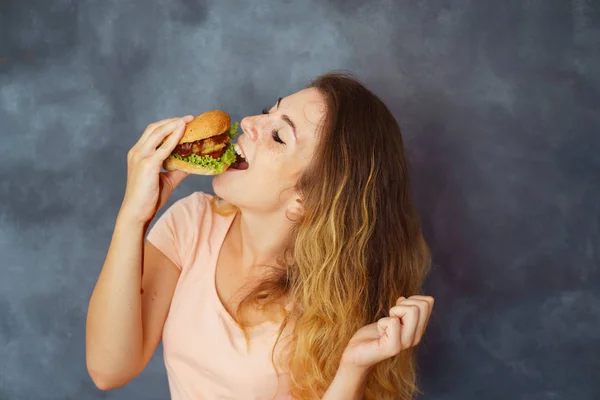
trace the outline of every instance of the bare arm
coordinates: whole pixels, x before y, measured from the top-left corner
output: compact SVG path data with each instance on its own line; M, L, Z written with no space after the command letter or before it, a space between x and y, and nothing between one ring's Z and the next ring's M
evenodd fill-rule
M348 400L359 400L364 398L364 394L368 371L362 371L358 372L352 371L346 371L342 368L339 368L331 384L328 388L322 399L323 400L335 400L339 399Z
M86 325L86 361L88 372L99 389L107 390L125 385L143 370L159 343L163 327L180 271L170 260L148 242L144 243L146 228L156 213L166 202L173 189L188 175L181 171L160 172L161 166L183 135L185 123L191 121L192 117L167 119L149 125L137 143L128 153L128 175L125 195L117 220L107 255L89 303ZM141 294L142 285L145 293Z
M100 389L107 390L125 385L143 370L152 356L161 338L162 331L180 271L173 263L150 243L143 240L145 232L145 226L118 218L107 256L89 304L86 326L86 357L89 374ZM141 286L142 274L142 263L144 263L143 281ZM140 294L140 286L144 287L144 293Z

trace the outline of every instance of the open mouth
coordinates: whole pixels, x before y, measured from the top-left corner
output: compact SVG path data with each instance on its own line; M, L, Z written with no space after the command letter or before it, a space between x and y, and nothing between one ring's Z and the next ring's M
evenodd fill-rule
M248 169L249 165L242 153L240 148L237 143L235 145L234 143L234 148L236 155L236 161L230 165L230 168L233 169L240 170L244 170Z

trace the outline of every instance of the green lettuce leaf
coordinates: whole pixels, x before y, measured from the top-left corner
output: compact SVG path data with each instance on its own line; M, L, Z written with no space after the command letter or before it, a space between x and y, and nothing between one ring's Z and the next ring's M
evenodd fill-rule
M239 124L240 123L236 122L229 128L229 135L231 139L234 139L237 135L238 134L237 130L239 126Z

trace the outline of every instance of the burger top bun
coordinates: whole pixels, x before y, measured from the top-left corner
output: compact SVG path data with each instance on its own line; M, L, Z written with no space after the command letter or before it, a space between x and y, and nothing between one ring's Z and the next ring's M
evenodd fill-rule
M189 123L186 126L183 136L179 142L179 144L188 143L218 135L226 132L230 127L230 117L226 112L219 110L213 110L202 113Z

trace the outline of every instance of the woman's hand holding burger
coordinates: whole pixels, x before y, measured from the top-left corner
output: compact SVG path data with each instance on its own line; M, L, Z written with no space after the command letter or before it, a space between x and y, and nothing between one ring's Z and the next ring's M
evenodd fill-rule
M187 123L191 122L195 118L190 115L181 118L171 118L149 124L138 141L128 152L127 159L128 168L125 195L120 211L119 216L133 222L145 224L151 220L159 209L166 203L172 192L189 173L178 170L163 172L161 170L164 160L168 158L182 137Z

